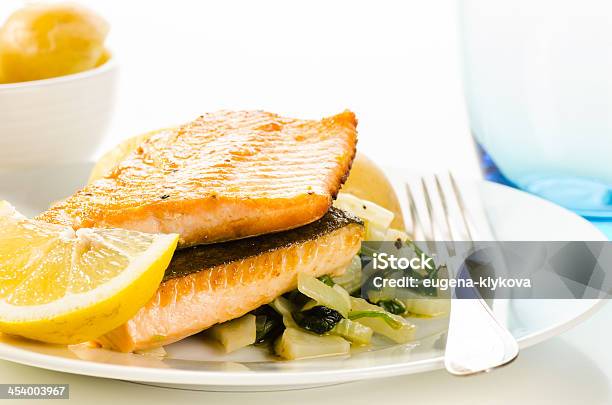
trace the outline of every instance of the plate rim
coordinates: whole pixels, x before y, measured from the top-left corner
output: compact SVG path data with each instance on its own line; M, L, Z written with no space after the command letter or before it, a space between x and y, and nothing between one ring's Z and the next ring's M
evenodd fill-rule
M443 368L443 356L411 362L403 362L378 366L358 367L344 370L332 369L328 370L271 372L263 371L243 371L239 372L198 370L162 369L101 363L80 359L73 359L33 352L0 342L0 357L5 360L25 365L56 371L95 377L154 383L207 386L244 387L274 387L274 386L331 384L368 379L414 374ZM584 312L568 321L551 326L546 329L526 335L518 339L521 350L540 343L568 330L587 319L602 308L606 304L606 300L598 299ZM270 384L271 379L276 382ZM75 366L84 366L76 369Z
M141 367L95 362L83 359L60 357L50 354L38 353L0 341L0 359L35 367L73 374L150 383L187 385L197 385L203 387L221 386L230 388L247 387L275 387L324 385L368 379L412 374L435 370L443 367L443 356L411 361L405 361L391 364L360 366L346 369L312 370L252 371L227 371L168 369ZM549 339L562 333L589 318L606 304L608 300L598 299L593 301L589 307L573 318L556 323L544 329L532 332L518 339L521 348L525 348ZM600 230L585 219L570 211L541 198L513 188L483 180L472 179L473 182L485 188L500 188L515 194L522 194L522 198L529 198L539 205L544 204L565 215L581 222L599 237L592 240L608 240Z

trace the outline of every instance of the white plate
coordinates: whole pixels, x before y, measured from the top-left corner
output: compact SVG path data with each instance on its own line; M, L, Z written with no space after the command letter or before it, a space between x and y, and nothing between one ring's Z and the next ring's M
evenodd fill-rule
M43 368L79 374L194 389L234 391L276 390L308 387L421 372L437 369L443 366L443 334L447 323L446 319L429 320L416 319L419 331L418 343L407 345L375 345L372 349L355 352L349 356L288 362L275 361L262 349L246 348L230 355L224 355L213 345L203 344L203 337L195 336L166 347L170 357L162 359L149 356L126 354L91 348L52 346L1 335L0 340L0 358L15 362ZM471 186L480 193L498 240L606 240L605 236L591 224L574 214L548 202L516 190L491 183L483 182ZM499 316L507 321L507 326L524 348L559 334L583 320L602 306L604 301L586 300L517 300L511 302ZM43 210L53 201L68 195L85 182L89 172L90 164L79 164L70 166L0 173L0 198L10 201L26 215L33 215Z

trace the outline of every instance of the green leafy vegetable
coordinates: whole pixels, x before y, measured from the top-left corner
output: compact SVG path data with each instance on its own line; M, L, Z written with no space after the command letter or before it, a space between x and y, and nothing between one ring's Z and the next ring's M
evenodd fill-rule
M388 325L394 329L398 329L402 327L402 323L392 317L388 313L384 312L363 310L364 311L351 311L349 318L351 320L356 320L362 318L379 318L385 321Z
M330 275L324 275L318 278L318 279L328 286L332 287L336 284L335 283Z
M263 305L250 313L256 316L256 339L255 343L258 344L267 343L274 340L283 332L284 328L282 316L271 307L268 305Z
M272 308L282 316L284 326L288 328L291 327L297 327L297 326L291 314L295 311L295 307L290 301L285 298L281 296L275 299L270 305Z
M298 290L294 290L285 294L284 293L284 297L293 304L293 306L297 307L297 308L301 307L307 303L310 300L309 297L303 294Z
M329 333L340 336L356 344L362 345L366 345L370 343L373 334L373 330L369 327L362 324L358 322L352 321L348 319L342 319Z
M394 315L385 311L380 307L372 304L361 298L351 298L351 310L349 318L354 319L358 322L369 327L376 333L384 336L398 343L405 343L414 340L414 336L416 327L398 315Z
M401 315L406 313L406 306L402 302L397 299L392 299L388 300L382 300L375 303L389 313L396 315Z
M334 328L344 317L337 311L327 307L319 305L305 311L294 312L292 315L294 320L297 325L306 330L319 334L323 334L328 332Z

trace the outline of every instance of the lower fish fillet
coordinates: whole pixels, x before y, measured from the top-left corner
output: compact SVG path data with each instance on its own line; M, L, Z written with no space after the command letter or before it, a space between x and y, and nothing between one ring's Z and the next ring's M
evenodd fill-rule
M166 273L164 280L152 300L127 323L98 339L101 346L125 352L154 348L175 342L212 326L241 316L297 287L297 274L301 272L316 276L344 271L354 255L358 253L364 233L363 225L359 220L333 207L323 218L311 224L289 231L247 239L211 245L204 245L177 251Z

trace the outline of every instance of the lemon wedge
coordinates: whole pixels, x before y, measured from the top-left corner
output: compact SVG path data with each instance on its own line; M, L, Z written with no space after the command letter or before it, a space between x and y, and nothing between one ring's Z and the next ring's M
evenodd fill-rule
M80 229L75 231L71 228L28 219L21 215L8 202L0 201L0 332L17 335L40 341L61 344L75 344L93 339L108 332L129 320L154 294L172 257L178 241L178 235L149 234L121 229Z

